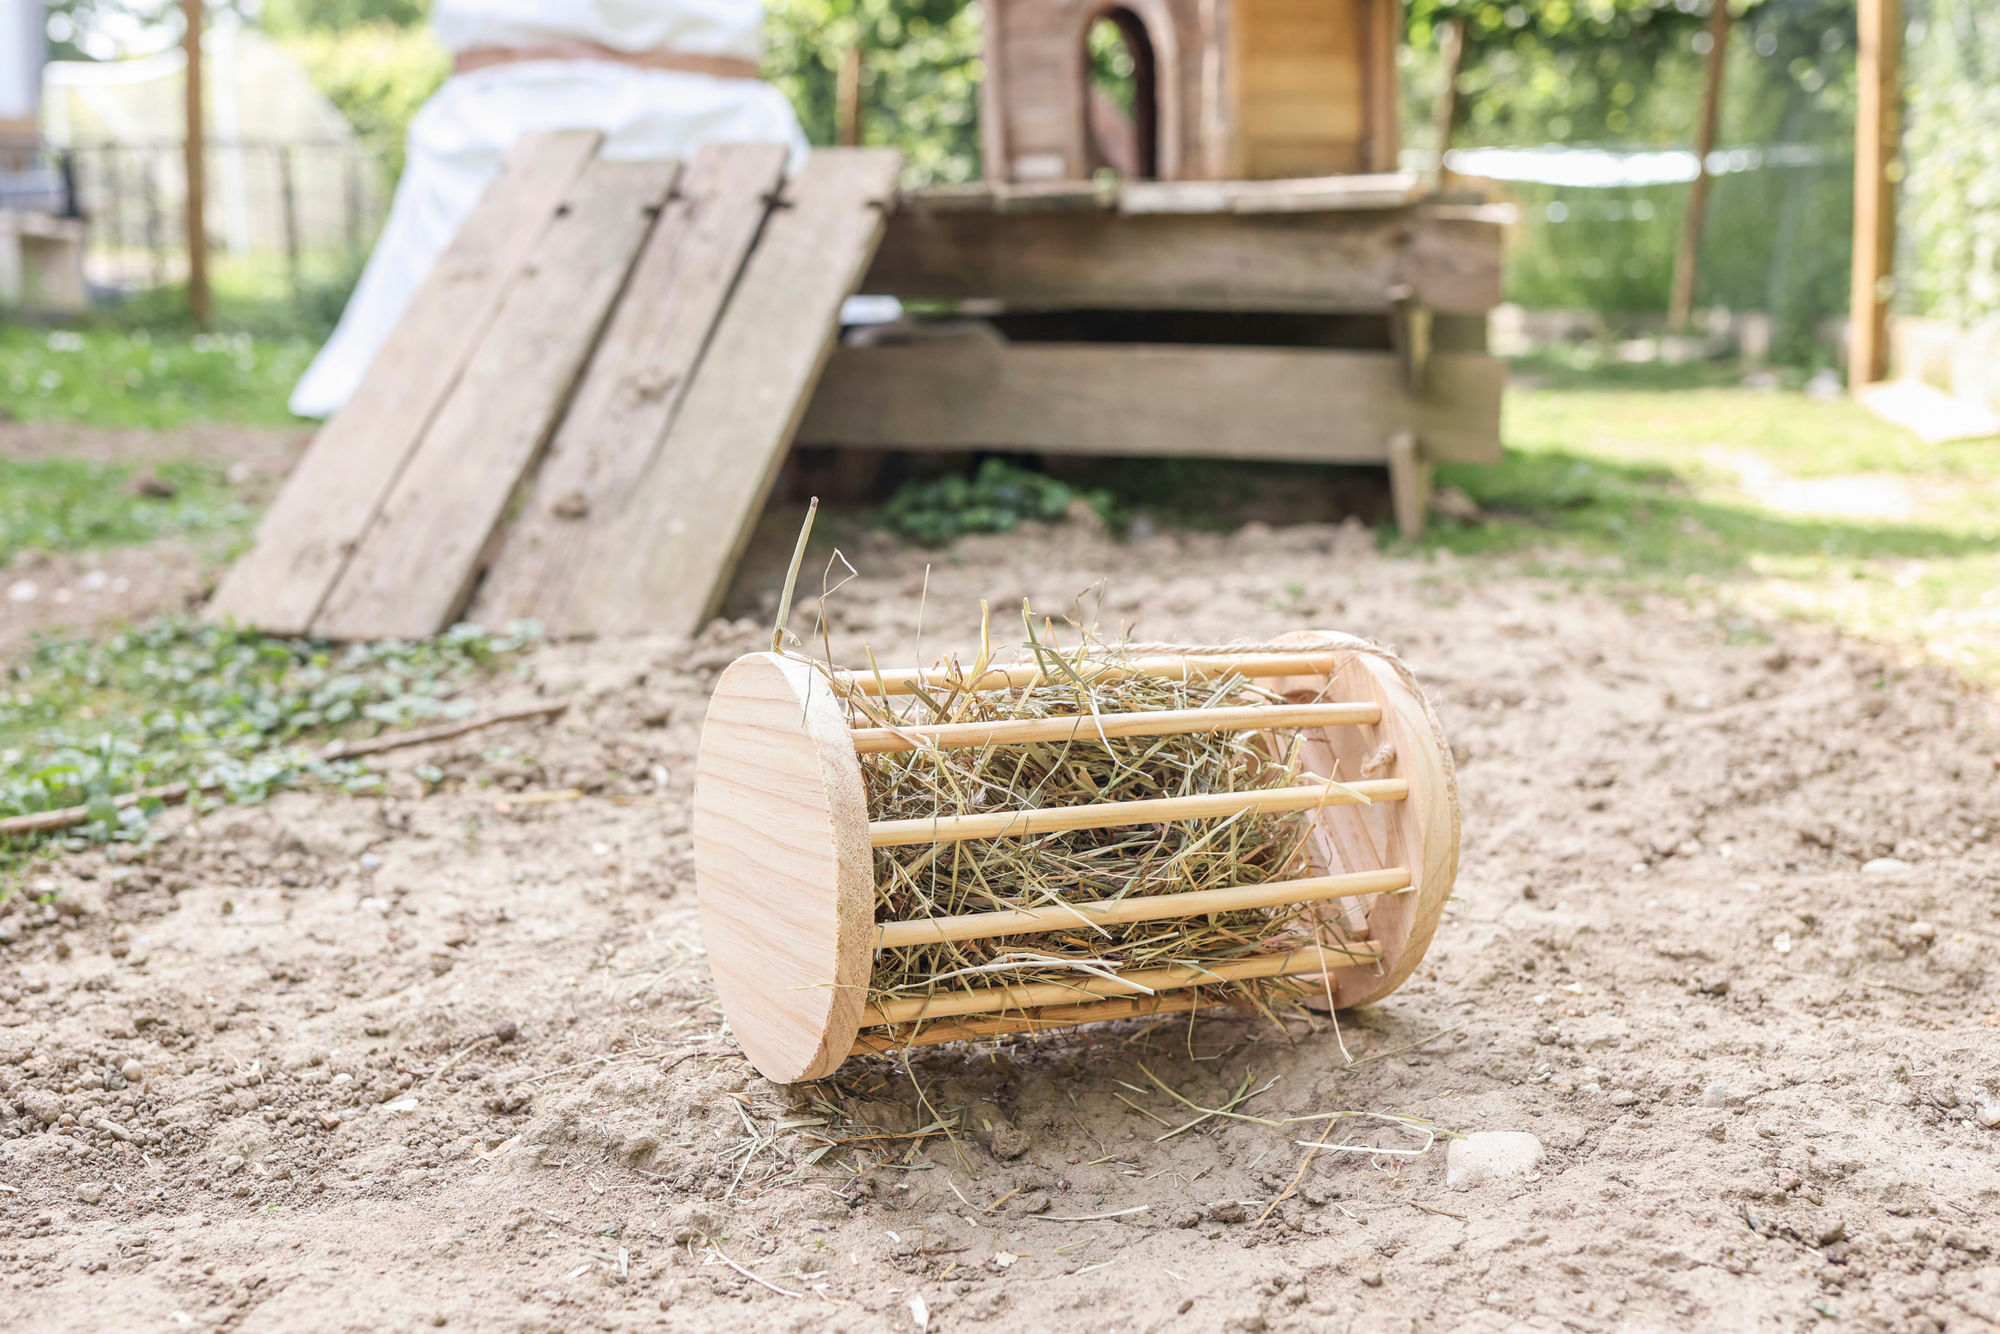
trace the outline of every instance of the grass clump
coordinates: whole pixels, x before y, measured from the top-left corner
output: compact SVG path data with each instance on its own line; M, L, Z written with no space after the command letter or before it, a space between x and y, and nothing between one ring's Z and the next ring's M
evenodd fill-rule
M104 464L64 458L0 460L0 564L24 550L65 552L139 543L175 536L192 537L233 533L246 527L255 513L242 503L219 469L191 463L171 463L150 471L146 488L135 486L139 470L127 465Z
M906 483L889 501L882 512L885 523L902 536L927 545L941 545L966 534L1009 532L1030 521L1053 522L1062 518L1076 501L1085 502L1107 522L1112 519L1112 501L1108 491L1080 491L1055 478L1016 466L1000 458L987 458L971 476L956 474Z
M877 920L884 922L1184 893L1309 875L1307 814L1285 812L971 841L884 847L875 851ZM1072 741L979 750L921 749L861 756L872 819L893 820L1269 789L1310 781L1297 754L1274 754L1260 732L1221 732L1122 739L1085 735ZM1218 962L1317 944L1337 949L1343 942L1336 924L1310 904L1149 922L1101 925L1079 919L1074 930L880 950L870 984L871 1003L1037 983L1074 984L1149 968ZM1037 646L1048 683L1006 691L935 690L915 695L905 711L889 714L881 701L849 697L859 714L898 726L1283 703L1279 696L1239 677L1184 682L1112 671L1126 655L1099 647L1067 654ZM1201 989L1203 1004L1245 998L1265 1008L1318 990L1316 978L1224 981Z
M226 422L273 426L298 424L286 408L288 396L318 347L319 337L305 332L264 335L134 327L97 322L77 329L44 330L26 327L0 328L0 413L26 422L61 421L96 427L170 429L197 422Z
M114 801L123 795L178 782L216 789L210 801L252 802L283 786L321 781L360 791L379 785L379 778L356 762L323 763L311 743L466 714L471 705L456 698L461 688L528 641L525 633L494 635L466 626L429 641L394 641L338 647L321 641L273 638L247 631L165 618L101 640L44 639L0 681L0 818L82 805L92 807L88 823L60 834L0 837L0 868L42 847L142 841L155 804L118 808Z

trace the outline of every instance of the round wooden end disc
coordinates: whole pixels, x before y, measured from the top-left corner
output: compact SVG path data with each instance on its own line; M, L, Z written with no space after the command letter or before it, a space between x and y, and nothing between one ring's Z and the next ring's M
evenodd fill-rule
M707 712L698 753L693 815L697 894L710 967L729 1025L754 1066L772 1081L791 1082L828 1075L846 1058L857 1035L872 963L874 896L867 812L860 768L844 713L825 678L807 665L768 652L738 658L720 677Z
M1329 727L1308 732L1304 756L1308 770L1344 780L1405 779L1410 788L1407 801L1324 808L1314 813L1313 875L1407 867L1413 880L1410 892L1333 901L1322 908L1324 916L1341 924L1349 938L1367 939L1382 947L1382 965L1340 968L1329 976L1336 1009L1369 1004L1396 990L1414 971L1428 947L1456 877L1460 836L1460 817L1453 760L1435 718L1410 673L1397 658L1369 643L1335 632L1303 632L1277 641L1290 646L1346 650L1329 676L1284 678L1263 683L1297 701L1368 701L1381 705L1382 721L1375 725Z

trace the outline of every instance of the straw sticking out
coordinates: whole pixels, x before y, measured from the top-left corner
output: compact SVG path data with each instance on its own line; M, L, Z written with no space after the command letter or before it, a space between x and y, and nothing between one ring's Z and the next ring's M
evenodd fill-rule
M924 1019L1013 1010L1032 1010L1086 997L1140 994L1226 982L1325 972L1334 968L1376 962L1380 957L1379 947L1364 941L1334 948L1314 946L1209 965L1179 964L1106 976L1079 972L1076 981L1008 985L904 999L884 1000L869 1006L863 1013L862 1027L875 1027Z
M1408 784L1402 780L1371 780L1345 785L1325 779L1304 785L1248 792L1215 793L1192 796L913 819L875 821L870 824L870 844L876 848L914 844L1023 837L1050 832L1099 829L1173 821L1229 817L1252 813L1299 812L1330 806L1401 800L1408 796Z
M1282 729L1380 723L1380 706L1368 703L1317 703L1160 711L901 727L857 728L852 735L857 753L868 754L915 750L927 746L943 749L981 749L997 746L1265 729Z
M1086 903L886 923L878 929L877 949L992 938L1074 929L1080 924L1095 926L1189 918L1210 914L1270 908L1405 891L1413 887L1409 872L1402 867L1383 870L1269 882L1189 893L1150 896L1097 903Z

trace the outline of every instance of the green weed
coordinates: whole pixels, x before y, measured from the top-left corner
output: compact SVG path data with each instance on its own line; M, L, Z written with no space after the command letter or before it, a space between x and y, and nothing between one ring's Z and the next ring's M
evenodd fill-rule
M218 787L209 801L256 802L276 788L315 781L363 791L380 781L356 762L327 763L316 757L317 742L465 714L471 707L457 697L463 687L528 642L533 630L522 626L499 636L463 626L435 639L337 647L320 641L271 638L249 631L164 618L99 640L44 639L0 681L0 817L82 805L91 806L90 822L63 835L0 840L0 868L13 864L52 838L65 846L143 840L151 810L113 806L120 795L179 781Z

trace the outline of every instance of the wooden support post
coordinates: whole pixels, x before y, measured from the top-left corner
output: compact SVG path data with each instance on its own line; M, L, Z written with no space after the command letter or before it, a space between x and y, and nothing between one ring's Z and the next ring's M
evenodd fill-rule
M204 25L204 0L182 0L184 18L185 84L185 125L184 152L186 183L185 223L188 264L187 294L190 313L199 324L206 325L212 320L212 303L208 277L205 211L205 124L203 110L202 50L201 42Z
M1720 103L1731 22L1729 0L1714 0L1707 34L1710 44L1705 56L1703 91L1695 137L1696 175L1690 189L1673 276L1668 317L1669 329L1676 332L1684 329L1690 317L1698 268L1699 250L1711 182L1707 159L1714 151L1718 134Z
M1900 111L1899 47L1902 21L1900 0L1860 0L1858 11L1859 37L1852 278L1850 306L1849 385L1855 390L1886 377L1888 368L1887 312L1892 290L1894 234L1894 192L1891 167L1897 151Z
M1436 110L1436 131L1438 160L1433 181L1434 189L1444 190L1448 179L1445 158L1459 114L1459 80L1462 73L1464 52L1464 23L1462 18L1453 17L1444 20L1439 31L1440 58L1443 69L1442 83Z
M1407 431L1392 436L1389 445L1389 466L1393 509L1401 536L1413 539L1421 534L1430 499L1433 466L1422 458L1415 435Z
M845 147L858 146L861 142L860 107L860 95L862 63L861 49L858 41L843 50L837 76L835 115L836 144Z

